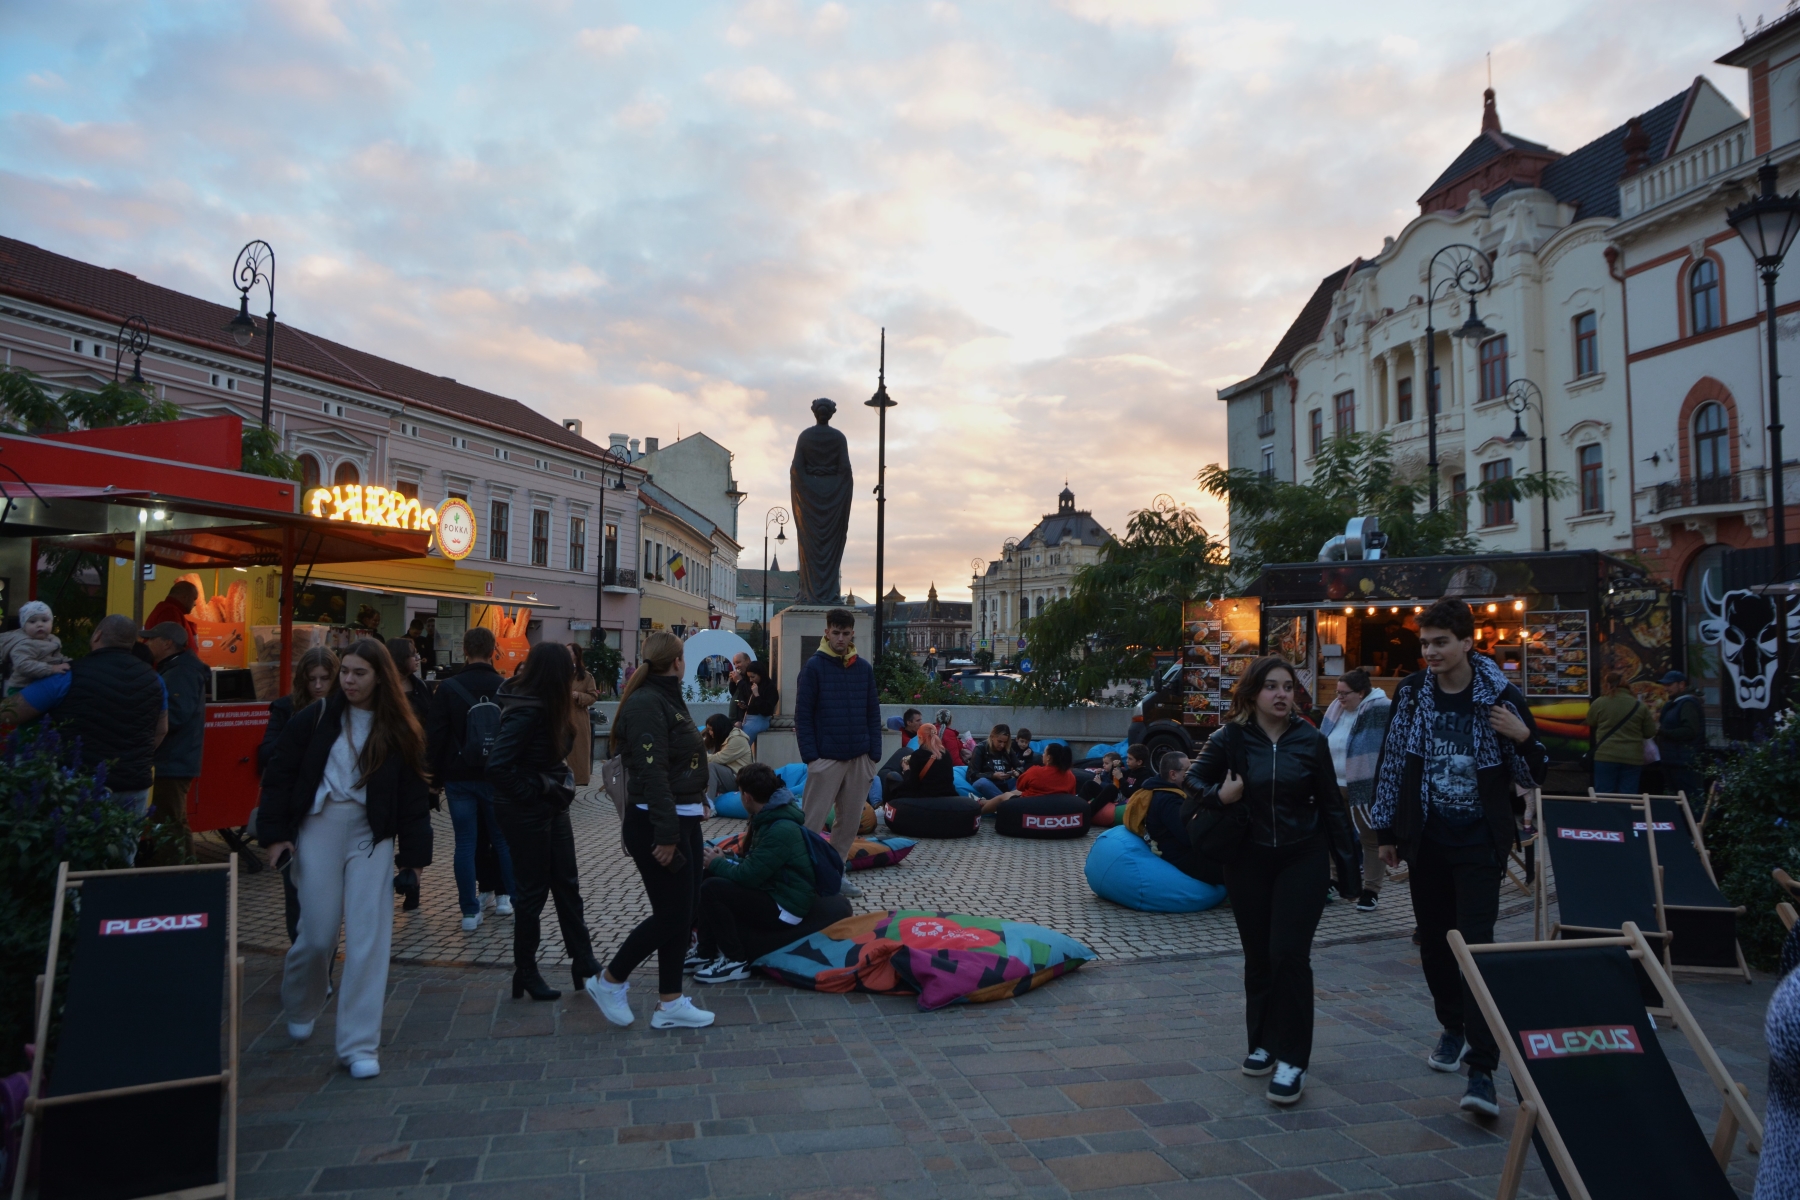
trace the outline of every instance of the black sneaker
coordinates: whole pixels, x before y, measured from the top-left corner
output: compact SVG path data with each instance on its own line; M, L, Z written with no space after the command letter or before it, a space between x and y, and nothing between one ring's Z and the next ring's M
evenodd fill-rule
M1494 1080L1490 1072L1473 1069L1469 1072L1467 1089L1459 1104L1462 1110L1480 1113L1492 1117L1499 1116L1499 1107Z
M1305 1069L1285 1063L1278 1063L1275 1068L1273 1077L1266 1092L1266 1098L1275 1104L1284 1106L1294 1104L1301 1098L1305 1083Z
M1275 1061L1271 1053L1265 1049L1259 1048L1254 1050L1242 1061L1241 1070L1244 1075L1254 1077L1266 1076L1274 1070Z
M685 974L693 974L699 969L712 963L720 957L718 954L704 954L696 947L690 949L684 961L683 968Z
M1421 934L1419 929L1416 925L1411 935L1411 943L1416 946L1421 945Z
M750 963L743 961L731 961L722 956L694 972L695 982L703 984L715 984L748 980L751 976Z
M1378 905L1378 894L1365 888L1359 895L1355 906L1358 911L1365 912L1372 912L1376 910Z
M1467 1041L1462 1034L1445 1031L1441 1036L1437 1047L1428 1057L1428 1065L1434 1070L1442 1072L1457 1072L1468 1051Z

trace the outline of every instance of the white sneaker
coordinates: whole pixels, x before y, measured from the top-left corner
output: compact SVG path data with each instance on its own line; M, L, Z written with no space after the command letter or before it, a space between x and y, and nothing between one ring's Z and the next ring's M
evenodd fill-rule
M687 996L683 995L674 1001L659 1004L652 1012L651 1023L652 1028L701 1028L711 1025L716 1017L714 1013L697 1008Z
M483 892L478 894L478 899L480 910L484 912L489 908L494 906L495 901L494 894L490 892Z
M380 1072L380 1065L378 1059L372 1055L355 1059L348 1064L349 1074L356 1079L369 1079L378 1076Z
M294 1042L299 1043L307 1041L313 1033L315 1025L315 1021L288 1021L287 1026L288 1035Z
M482 914L479 912L473 915L464 915L461 920L461 927L464 932L473 932L477 930L482 922Z
M514 914L513 900L510 895L499 895L496 899L495 910L497 915L510 916Z
M861 889L847 879L842 881L838 894L847 898L855 898L862 897L863 893Z
M693 973L695 981L704 984L715 984L746 980L751 977L751 965L746 961L733 961L721 956Z
M616 1026L627 1027L633 1024L635 1018L628 999L629 983L612 984L607 982L602 975L595 975L584 980L583 989L591 997L607 1020Z

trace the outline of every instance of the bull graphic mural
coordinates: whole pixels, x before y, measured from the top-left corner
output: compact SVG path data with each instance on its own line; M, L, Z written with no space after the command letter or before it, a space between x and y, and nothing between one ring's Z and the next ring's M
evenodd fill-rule
M1707 618L1698 625L1702 642L1718 646L1728 682L1727 702L1743 710L1767 710L1774 701L1779 663L1778 608L1784 608L1788 645L1800 644L1800 594L1761 594L1746 590L1729 591L1715 597L1710 570L1702 577L1701 598Z

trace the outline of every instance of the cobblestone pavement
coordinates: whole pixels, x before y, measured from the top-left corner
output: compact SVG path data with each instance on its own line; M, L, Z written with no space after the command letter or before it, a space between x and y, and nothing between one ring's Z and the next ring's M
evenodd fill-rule
M643 1015L630 1031L610 1028L582 995L547 1004L511 1000L501 970L397 965L391 977L380 1078L359 1084L334 1065L329 1007L311 1043L293 1047L280 1027L275 955L252 955L247 988L239 1195L411 1200L679 1200L702 1197L887 1200L1004 1196L1264 1200L1320 1196L1439 1198L1493 1196L1515 1110L1506 1080L1499 1121L1475 1120L1455 1107L1463 1082L1423 1064L1436 1028L1411 944L1399 937L1319 950L1317 1040L1306 1097L1294 1111L1276 1111L1235 1067L1243 1051L1239 961L1230 955L1098 963L1013 1001L920 1013L909 998L818 995L756 981L704 991L719 1021L706 1031L651 1031ZM1764 1107L1761 1020L1772 985L1682 981L1683 993L1759 1112ZM1719 1108L1682 1037L1661 1035L1708 1136ZM1755 1168L1740 1139L1730 1173L1747 1197ZM1503 925L1502 939L1529 937L1528 918ZM1524 1192L1548 1195L1547 1180L1534 1166Z
M857 911L912 907L976 913L1043 924L1079 939L1109 960L1237 951L1236 929L1228 908L1193 914L1142 914L1097 898L1086 883L1082 865L1096 837L1046 841L1000 837L987 821L976 838L922 841L898 867L856 872L851 878L866 894L855 903ZM425 964L511 964L511 921L489 913L476 932L463 933L450 864L453 840L447 812L434 813L435 861L422 875L422 907L408 914L396 908L393 947L395 961ZM613 947L649 912L638 873L620 849L616 814L598 791L590 789L578 798L572 812L587 920L598 951ZM1388 883L1376 913L1359 913L1348 902L1327 905L1316 944L1329 945L1409 933L1413 923L1406 884ZM240 921L244 946L284 952L287 945L279 877L268 871L242 877ZM541 958L546 971L568 964L557 925L546 913ZM742 832L745 821L719 818L708 822L708 838ZM1529 905L1523 893L1508 886L1505 912L1524 911ZM205 838L201 854L223 854L223 843Z

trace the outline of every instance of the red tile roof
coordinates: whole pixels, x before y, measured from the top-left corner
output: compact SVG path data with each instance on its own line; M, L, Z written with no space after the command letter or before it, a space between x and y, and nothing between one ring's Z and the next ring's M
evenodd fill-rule
M139 314L149 323L152 339L182 342L249 363L260 373L264 346L261 331L247 348L239 349L224 328L236 312L229 307L151 284L119 270L102 268L13 239L0 237L0 293L114 323ZM562 450L592 458L607 457L607 451L519 401L462 384L313 335L278 319L276 364L281 370L311 377L556 446Z

